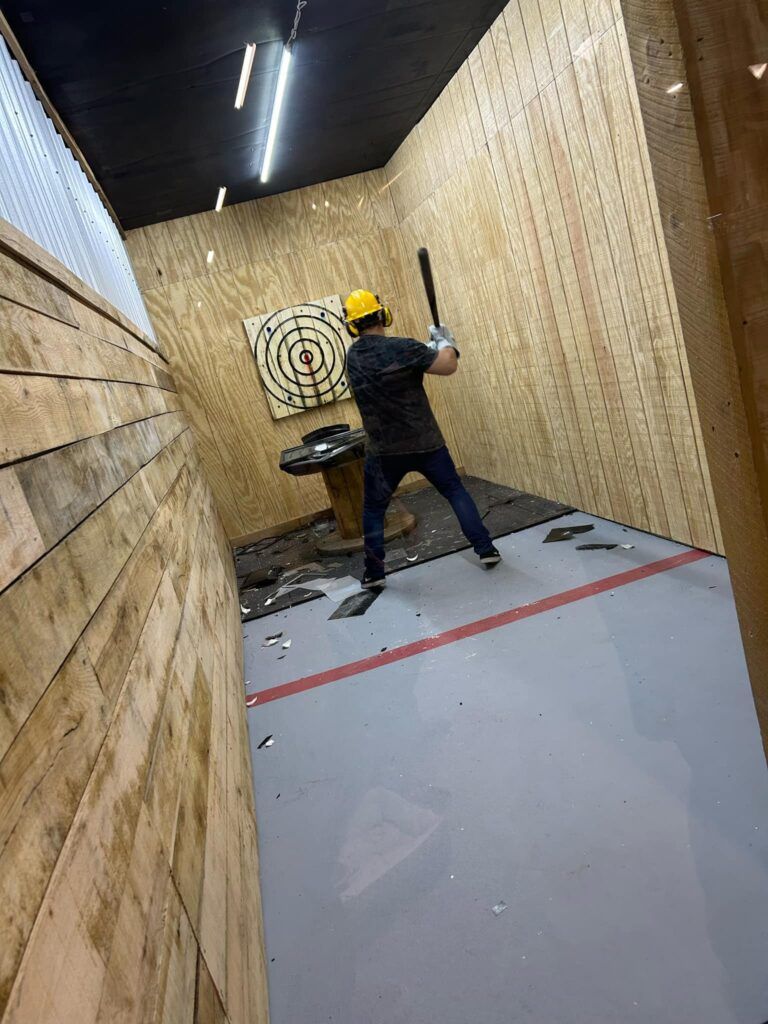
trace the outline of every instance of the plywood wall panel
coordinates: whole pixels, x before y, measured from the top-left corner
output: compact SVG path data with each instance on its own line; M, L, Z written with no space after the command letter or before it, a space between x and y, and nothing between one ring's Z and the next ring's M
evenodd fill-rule
M529 120L539 176L553 244L557 257L553 262L558 267L563 301L568 313L568 321L564 326L565 334L574 340L570 356L573 374L583 382L584 392L600 460L594 471L597 478L598 505L608 510L609 517L626 522L632 518L632 508L625 493L604 385L611 377L601 375L595 334L587 312L587 300L594 300L594 280L590 276L581 223L581 211L558 97L557 82L541 92L540 103L531 103L529 110Z
M167 373L167 359L157 349L157 342L153 342L151 347L147 342L146 337L127 330L125 324L116 322L104 316L102 312L75 296L70 296L73 311L82 335L100 339L118 347L125 349L153 366L159 379L172 380Z
M161 978L161 997L158 1001L155 1019L163 1024L171 1024L176 1021L194 1021L194 1008L196 985L196 967L198 960L198 950L193 930L187 914L175 888L171 886L168 890Z
M190 218L142 229L136 239L138 258L144 266L142 281L154 280L148 271L155 238L159 239L158 268L162 265L171 238L180 278L146 292L147 307L167 352L180 395L199 441L200 455L218 501L229 537L240 537L328 507L328 498L319 476L296 479L278 470L281 450L299 443L302 435L324 424L342 421L357 427L360 418L351 400L304 412L283 422L273 422L242 321L289 305L331 294L345 295L355 287L370 287L393 307L396 330L411 310L410 288L399 288L391 263L392 233L397 233L393 189L383 169L238 206L226 207L226 236L239 238L239 243L224 243L227 258L202 267L203 249L218 222L213 212L200 222ZM426 336L427 319L419 326L419 336Z
M608 31L615 22L621 18L621 13L617 4L611 0L584 0L591 33L596 36Z
M144 294L146 306L155 327L156 332L169 352L171 367L187 418L194 431L199 452L207 477L215 491L228 536L236 535L241 526L230 483L224 471L215 432L211 424L207 410L201 400L197 381L186 358L180 357L175 346L178 331L169 295L169 288L156 288Z
M623 23L618 26L625 66L637 85L632 101L639 133L647 143L646 181L658 198L657 240L669 267L668 288L678 342L689 356L685 378L688 402L699 410L701 431L694 432L705 474L715 534L722 532L763 736L768 750L768 635L765 612L768 602L768 535L766 531L765 439L756 410L761 395L755 381L749 331L760 331L760 312L766 291L759 255L765 235L764 135L759 126L765 121L765 86L748 72L766 35L758 4L674 3L669 0L622 0ZM673 94L666 92L671 83L680 81L684 88ZM756 169L746 186L744 176L746 166ZM742 216L745 204L750 207L749 229Z
M571 50L561 0L539 0L539 4L543 30L553 75L556 79L571 62Z
M219 995L205 961L201 956L198 962L197 989L195 1003L195 1017L194 1024L227 1024L226 1014Z
M170 381L168 375L148 360L127 351L122 344L99 340L68 324L53 321L50 317L0 298L0 315L3 319L4 333L0 343L0 370L9 372L48 373L59 376L76 377L139 383L168 388Z
M719 550L721 543L659 215L628 50L617 6L605 0L512 0L457 74L451 95L462 137L454 140L465 161L436 183L426 184L423 141L431 130L428 116L406 139L388 165L404 250L421 243L431 247L444 317L463 342L461 373L440 390L462 463L473 472L532 490L676 539ZM409 278L403 260L393 262L399 293L406 291ZM403 306L419 322L419 294ZM477 407L486 422L477 425Z
M553 80L554 72L547 39L544 29L540 4L540 0L519 0L519 4L525 36L536 82L537 93L541 91Z
M716 549L723 550L724 546L720 525L716 510L716 504L700 417L678 305L670 254L665 236L660 203L657 195L650 146L640 143L639 152L649 197L655 215L653 219L659 257L665 282L671 319L673 324L687 400L690 409L694 437L700 465L705 497L700 511L704 530L709 521ZM614 0L613 6L618 16L616 27L619 43L619 51L628 81L632 81L635 75L625 23L621 16L619 0ZM628 93L635 129L639 139L647 141L640 100L639 89L629 87ZM681 135L679 129L674 132L677 141ZM658 168L663 177L665 168ZM640 85L635 78L635 85Z
M31 1020L64 1022L193 1021L199 963L211 978L227 974L226 924L215 916L206 922L206 946L201 950L197 933L206 890L226 905L230 886L223 855L230 821L252 814L250 769L244 725L240 622L231 553L193 439L161 357L144 358L145 343L91 296L82 328L62 321L56 291L73 303L78 283L40 251L50 311L43 312L37 288L28 302L0 302L0 337L4 338L0 380L10 438L0 460L0 635L0 898L4 941L0 947L0 1018L4 1024ZM267 1021L263 952L243 950L252 967L250 1021ZM241 874L249 879L249 914L260 916L256 850L243 850ZM35 246L25 239L19 253L25 272L14 281L33 282ZM228 1020L224 988L205 999ZM217 830L218 857L209 852L209 819ZM233 747L231 790L225 787L228 744ZM243 942L261 941L260 931L243 931ZM229 717L221 714L221 700L232 702ZM10 240L3 252L14 259ZM0 238L11 238L0 222Z
M3 898L4 940L0 953L0 1005L5 1005L51 873L93 766L108 725L108 707L92 665L82 644L77 643L29 717L25 726L0 764L2 823L0 847L0 894ZM25 866L21 879L16 873L21 863Z
M42 537L17 476L15 468L7 467L0 471L0 511L2 515L0 522L0 531L3 542L0 548L0 589L3 589L10 583L28 566L38 559L46 550Z
M131 256L131 262L137 283L142 292L146 292L161 283L161 277L157 266L144 229L134 229Z
M168 580L159 589L100 753L77 810L73 824L53 872L12 991L6 1017L11 1022L52 1017L56 1008L59 1020L94 1019L104 981L104 965L109 957L121 895L124 889L147 769L151 758L153 733L165 694L165 686L148 686L150 678L165 680L173 654L172 622L179 620L179 604ZM55 931L45 923L72 900L77 910L58 921ZM63 975L73 980L63 990L54 982Z
M114 937L110 950L96 1019L100 1024L112 1021L135 1022L154 1020L157 1007L159 971L163 956L163 918L172 881L164 856L163 848L143 806L140 810L133 848L118 911Z
M71 301L68 295L49 281L36 274L33 269L15 259L10 255L0 251L0 296L20 307L40 312L51 320L68 324L78 327Z
M165 225L161 224L152 230L150 251L152 264L156 275L155 285L169 285L183 278L183 274L173 237ZM148 246L149 240L147 232L145 231L143 242L144 246ZM204 258L207 254L207 247L203 254Z
M387 170L383 167L361 175L365 180L368 198L362 208L365 212L366 217L382 229L397 228L398 220L389 184Z
M309 218L312 200L309 196L301 195L300 191L269 197L259 201L262 224L265 230L269 256L283 255L306 248L312 248L314 240Z
M573 60L577 59L585 47L589 45L591 33L586 9L584 5L584 0L561 0L561 9L568 46L570 59L566 61L562 71L566 71L570 67Z
M658 488L654 496L654 521L663 525L660 531L684 540L692 540L678 475L665 472L675 461L652 342L648 306L663 289L663 280L653 279L649 298L644 291L639 258L654 247L652 220L648 208L633 198L634 207L626 205L628 194L634 196L643 183L639 181L639 167L630 159L622 158L622 144L617 142L628 130L615 122L616 111L611 105L600 71L600 62L605 49L605 37L601 37L576 65L583 96L591 102L593 151L600 171L598 178L601 200L605 211L612 257L618 280L621 308L629 339L630 351L624 353L623 380L630 381L634 375L639 391Z
M200 946L212 978L219 992L226 995L227 950L226 945L227 911L227 710L228 678L237 678L238 667L232 666L229 677L227 671L233 653L225 649L225 658L212 690L212 717L210 763L211 767L208 790L207 828L199 934Z
M172 412L133 422L20 463L6 471L16 477L47 550L60 540L109 497L185 431L186 423L181 412ZM56 496L55 502L50 499L52 487Z
M501 127L519 113L523 105L514 57L509 37L505 15L503 10L498 16L491 29L491 35L498 67L501 87L506 107L506 117L503 111L497 111L497 121Z
M517 74L518 82L523 105L527 104L534 98L538 91L537 77L531 55L531 50L524 23L519 0L510 0L503 13L507 23L507 29Z
M47 555L0 596L0 616L13 632L4 645L1 682L4 692L3 710L0 719L0 754L4 752L105 595L134 548L149 519L148 499L137 476ZM35 608L48 608L45 617L35 616Z
M181 775L182 781L177 817L177 825L174 843L172 868L177 887L194 930L199 934L199 927L206 842L209 774L209 757L212 704L211 681L214 673L206 673L203 666L199 664L191 700L189 732L186 747L186 757ZM216 646L212 642L206 650L213 652ZM215 630L209 630L209 635L215 635Z
M0 462L10 462L77 441L127 423L180 409L176 394L161 389L108 381L12 374L8 373L0 377Z
M571 304L572 297L566 294L569 267L567 243L562 239L562 214L557 218L558 191L554 181L541 114L541 102L538 96L529 106L526 115L515 119L513 127L520 165L531 171L525 175L527 205L526 224L526 243L538 294L544 332L550 341L551 360L565 386L561 393L574 451L578 453L578 468L587 503L612 519L610 502L602 463L603 449L599 444L583 368L584 339L576 337L577 326Z
M469 60L464 62L457 73L457 78L460 86L464 104L465 124L468 130L468 136L473 154L483 147L486 141L485 129L481 114L478 95L474 86L474 78L479 77L478 58L474 58L475 74L472 73ZM403 216L412 211L419 201L426 197L427 191L423 191L407 210L398 212ZM410 176L416 177L419 173L418 154L414 153L411 162L416 165L411 168ZM414 147L411 139L416 137L413 132L408 141L410 149ZM403 187L408 187L406 182Z
M486 141L494 135L498 129L495 111L494 96L500 92L500 83L491 38L486 34L481 42L471 53L468 59L471 81L477 100L483 130Z

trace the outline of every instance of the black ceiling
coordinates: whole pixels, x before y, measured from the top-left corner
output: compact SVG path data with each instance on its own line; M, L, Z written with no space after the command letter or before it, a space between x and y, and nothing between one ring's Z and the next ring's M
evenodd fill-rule
M382 166L425 112L504 5L506 0L310 0L302 12L269 183L260 185L258 178L282 46L293 24L296 0L169 0L111 3L107 0L2 0L2 9L47 92L90 163L126 229L212 208L219 185L228 186L227 203L242 201ZM236 112L234 101L246 41L259 44L245 106Z

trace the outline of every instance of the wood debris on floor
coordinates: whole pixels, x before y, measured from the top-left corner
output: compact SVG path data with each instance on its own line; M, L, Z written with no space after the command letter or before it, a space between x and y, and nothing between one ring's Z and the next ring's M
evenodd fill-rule
M325 555L317 551L316 542L334 529L333 521L322 515L315 523L279 536L270 537L238 549L235 554L244 622L326 595L340 602L354 596L355 584L363 575L363 553ZM467 548L468 544L449 505L431 486L399 498L418 519L416 530L391 544L386 557L387 572L395 572ZM485 523L494 539L559 517L574 510L556 502L474 477L465 477L465 483L476 502ZM350 613L351 603L343 614L334 611L333 618L364 614L367 605L356 605L357 610Z

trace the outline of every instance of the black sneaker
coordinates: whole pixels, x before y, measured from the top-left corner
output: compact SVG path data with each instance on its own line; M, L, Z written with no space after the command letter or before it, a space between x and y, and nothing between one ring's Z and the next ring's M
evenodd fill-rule
M492 546L478 555L478 556L482 564L490 567L496 565L503 560L501 554L495 546Z
M383 589L386 585L386 580L383 573L373 573L366 571L361 582L361 587L364 589Z

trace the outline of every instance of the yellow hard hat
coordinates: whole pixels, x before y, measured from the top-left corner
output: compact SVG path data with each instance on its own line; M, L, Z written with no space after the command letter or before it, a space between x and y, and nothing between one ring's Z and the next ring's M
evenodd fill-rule
M370 291L363 289L356 289L349 294L344 306L344 319L348 332L354 337L358 336L364 324L360 322L377 313L382 313L382 321L385 326L389 326L392 321L391 311L381 304L379 297Z

